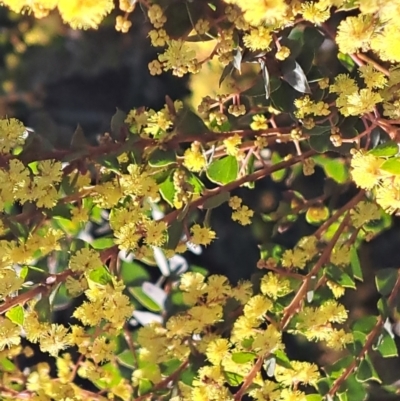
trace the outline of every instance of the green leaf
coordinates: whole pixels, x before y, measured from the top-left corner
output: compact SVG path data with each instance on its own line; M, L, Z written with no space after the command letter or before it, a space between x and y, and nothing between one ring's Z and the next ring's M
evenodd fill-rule
M333 381L327 378L321 378L317 383L317 388L318 390L321 394L323 396L327 394L332 386Z
M281 350L279 350L274 353L276 359L276 363L280 366L284 367L287 369L293 369L292 364L291 366L290 360L286 354Z
M149 310L153 312L160 312L163 310L158 303L157 303L144 292L141 286L136 286L134 287L128 287L129 292L132 294L139 303Z
M233 372L228 372L224 371L224 375L226 379L228 384L235 387L240 385L243 381L243 376Z
M108 363L104 365L102 365L102 369L105 373L106 371L105 378L101 378L97 380L92 381L98 388L102 390L107 389L111 389L118 385L121 381L122 380L122 376L120 371L118 367L112 363Z
M338 394L340 401L363 401L367 399L367 392L366 388L364 384L357 381L355 375L350 375L348 379L343 382L337 394Z
M168 240L166 246L167 249L175 249L182 237L183 231L183 222L181 221L176 220L172 222L172 223L168 228Z
M283 168L272 173L271 176L272 180L276 182L280 182L284 179L286 175L287 169ZM278 152L273 152L271 156L271 159L272 165L278 164L279 162L283 161L283 159Z
M148 271L144 267L138 263L134 261L131 262L123 261L121 262L120 275L125 285L142 284L142 282L146 281L150 279L150 275Z
M213 182L222 185L227 184L235 180L237 176L239 169L239 165L237 159L233 156L227 156L220 159L214 160L209 166L206 173L208 178Z
M400 175L400 158L392 158L387 160L381 165L380 169L392 174L396 175Z
M190 172L188 172L187 175L187 182L192 185L193 189L193 192L196 194L201 194L205 186L204 185L202 181L194 174Z
M305 47L306 46L311 47L316 50L321 46L325 39L325 35L321 33L321 31L314 27L307 27L304 29L303 38Z
M176 189L173 180L173 173L172 173L168 175L168 176L159 186L161 195L166 202L171 206L173 206Z
M270 81L270 77L269 73L265 60L261 58L259 61L262 73L263 83L264 83L265 95L266 99L269 99L271 92Z
M213 209L218 207L222 204L230 200L230 193L226 191L222 191L216 195L206 200L203 205L203 209Z
M328 278L332 281L342 286L342 287L351 288L356 288L354 280L340 268L334 265L329 265L325 270L325 272Z
M16 369L16 367L14 363L10 360L6 358L0 358L0 371L5 372L14 372Z
M232 359L235 363L242 364L252 361L256 358L256 354L255 354L251 352L237 352L232 354Z
M45 296L44 296L35 304L34 309L37 313L37 316L40 323L49 323L51 320L51 307L49 297Z
M307 81L307 78L303 70L299 64L295 60L291 59L286 59L288 60L283 61L281 70L282 72L282 79L284 80L291 86L296 90L301 93L311 93L309 85Z
M222 84L226 78L232 74L235 68L232 61L225 66L221 74L221 76L219 80L219 86L220 88Z
M339 52L337 57L341 64L350 72L352 72L356 66L353 60L349 55Z
M90 145L89 144L84 134L82 127L78 124L78 125L71 139L70 148L72 150L79 150L86 149Z
M352 246L350 251L351 263L351 268L353 275L354 278L360 281L363 281L363 276L360 261L358 255L357 248L354 246Z
M377 345L373 349L379 351L383 358L387 358L394 357L398 356L398 353L396 344L394 338L388 333L386 329L384 329L378 340Z
M358 381L363 383L369 381L375 381L381 384L381 380L378 375L368 355L366 355L366 356L361 362L357 370L356 377Z
M171 150L167 150L157 149L153 152L152 152L150 156L148 161L150 166L155 167L163 167L176 163L176 155L175 151Z
M128 348L121 353L117 355L116 356L118 362L122 365L128 368L133 370L137 368L137 366L134 355L132 353Z
M102 238L98 238L92 241L91 246L95 249L99 250L106 249L110 248L115 245L115 240L114 238L110 238L104 237Z
M352 330L356 332L357 331L366 334L368 334L373 330L377 323L377 317L375 316L366 316L357 320L352 326Z
M347 182L349 177L348 169L343 159L337 158L325 157L321 155L317 155L319 156L314 157L315 162L323 168L325 173L327 177L331 178L339 184L343 184Z
M306 400L307 401L322 401L323 398L322 397L320 394L309 394L305 396Z
M394 156L398 154L399 150L398 144L394 141L390 141L380 144L373 149L367 153L377 157L390 157Z
M125 121L127 114L118 108L117 108L115 113L111 119L111 137L116 140L121 140L122 138L122 128L126 125Z
M100 266L94 270L89 273L89 279L96 283L103 285L111 284L112 282L112 276L108 270L108 268L104 266Z
M140 379L139 383L139 387L138 390L139 396L141 396L148 393L152 390L153 386L152 382L150 380L146 379Z
M179 134L184 136L187 135L199 135L203 134L209 130L202 119L195 113L187 107L183 107L183 109L179 111L175 121L175 129Z
M375 279L376 286L378 291L381 295L389 295L392 291L396 281L398 277L398 270L393 268L386 268L384 269L380 269L377 273Z
M14 323L22 326L24 322L24 309L21 305L17 305L15 306L6 312L6 317Z
M340 359L334 363L326 366L324 367L324 371L328 374L330 378L334 380L340 377L344 370L353 362L354 358L353 356L349 355Z
M313 136L314 135L321 135L323 134L331 131L331 126L321 126L317 125L310 129L308 129L302 128L304 134Z

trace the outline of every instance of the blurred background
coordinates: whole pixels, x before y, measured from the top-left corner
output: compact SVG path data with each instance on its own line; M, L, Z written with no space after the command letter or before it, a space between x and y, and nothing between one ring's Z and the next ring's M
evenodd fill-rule
M36 20L28 15L17 15L0 6L0 116L16 117L50 141L57 148L68 148L74 131L79 123L90 142L96 143L97 136L108 130L111 118L117 107L127 112L132 108L143 106L156 109L163 107L167 93L173 99L181 99L198 104L202 96L216 91L220 71L209 64L203 73L190 81L188 78L178 79L167 73L155 77L150 75L147 66L157 55L147 36L150 27L142 10L138 7L132 15L132 28L126 35L115 31L115 14L109 15L97 31L75 31L63 25L58 15L54 13L44 19ZM222 206L212 217L212 225L219 239L200 255L185 255L191 263L204 267L211 273L226 274L234 283L257 272L256 264L260 256L260 247L293 247L302 236L312 234L319 225L307 220L305 213L281 224L278 230L276 223L265 217L284 205L290 205L297 193L302 195L301 202L321 197L318 207L339 207L355 194L355 187L329 181L322 167L317 167L314 175L307 178L298 173L294 180L287 182L285 172L278 177L267 178L257 183L254 189L241 188L236 193L256 212L253 225L244 227L232 222L230 209ZM377 314L376 303L379 298L376 292L373 275L379 268L400 267L400 219L394 216L393 221L387 220L385 232L370 242L362 245L360 255L365 281L356 292L350 291L345 301L353 311L353 320L370 313ZM290 358L305 360L319 358L325 364L332 363L338 356L316 346L291 338L287 343ZM383 361L379 372L386 385L400 379L400 362L398 358ZM371 386L371 400L383 401L395 398ZM322 55L325 61L335 59L336 51L328 42ZM71 310L67 309L57 312L56 321L69 322ZM336 195L333 204L331 196L323 198L327 184ZM285 156L289 149L282 145L273 150ZM159 273L157 268L149 267L154 280ZM329 64L341 68L335 60Z

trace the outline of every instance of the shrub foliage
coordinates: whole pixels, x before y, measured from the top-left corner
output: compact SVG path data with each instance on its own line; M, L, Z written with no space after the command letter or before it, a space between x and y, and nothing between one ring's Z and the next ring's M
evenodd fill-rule
M0 209L1 213L0 298L0 393L3 400L115 400L236 401L243 399L291 401L347 400L360 401L366 399L371 381L381 382L372 356L392 357L398 355L391 323L397 312L400 281L397 267L380 270L374 278L378 294L377 314L351 319L351 306L342 304L346 292L356 291L363 280L358 248L389 226L393 215L400 207L400 165L398 128L400 123L399 23L400 1L285 0L120 0L118 12L112 0L4 0L0 3L16 13L30 12L41 19L54 9L72 29L95 29L115 11L115 28L123 33L130 29L132 12L138 12L152 25L148 35L159 56L148 65L151 74L191 75L194 97L205 85L209 91L198 104L167 98L162 110L137 108L126 114L118 110L96 146L89 144L79 126L68 149L59 149L12 117L0 120ZM260 244L259 272L250 279L231 284L225 276L212 274L189 264L185 257L187 251L197 252L219 239L210 215L227 206L237 225L250 225L256 217L273 223L275 232L303 217L313 230L288 250L269 239ZM297 177L313 175L316 168L324 171L326 184L317 198L307 198L294 188L271 213L257 213L238 195L237 188L251 190L268 177L289 187ZM336 356L336 363L324 364L312 354L306 362L288 356L287 343L291 338L306 348L309 343ZM55 364L41 362L24 369L24 363L36 352L49 353ZM71 321L55 324L53 311L72 304ZM152 265L160 267L161 279L153 283L148 273ZM87 235L88 227L107 227L96 239ZM338 192L348 194L344 203L336 202ZM216 88L207 84L213 75L218 74Z

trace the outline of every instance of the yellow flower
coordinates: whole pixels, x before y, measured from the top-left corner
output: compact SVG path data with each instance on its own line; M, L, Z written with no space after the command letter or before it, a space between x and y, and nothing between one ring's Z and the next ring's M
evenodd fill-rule
M2 351L5 347L9 347L20 344L20 330L19 326L15 324L6 318L0 317L0 351Z
M261 286L260 288L262 293L275 300L280 297L282 297L286 295L292 291L289 280L274 273L270 272L262 278L261 282Z
M250 125L250 127L251 129L256 131L259 130L263 130L268 128L267 120L265 116L261 114L259 114L253 116L253 121Z
M348 17L343 21L339 25L336 38L336 42L341 52L346 54L349 53L356 53L359 49L364 50L368 50L372 36L374 32L374 26L371 17L361 14L355 17Z
M357 152L357 153L353 155L351 162L352 169L351 174L354 181L358 187L368 190L371 189L377 185L382 177L382 173L380 172L380 168L384 161L383 159L361 152Z
M216 233L214 231L207 227L201 227L200 225L196 224L191 229L192 235L190 239L190 241L197 245L202 245L206 246L210 244L216 237Z
M268 353L273 353L273 352L284 348L284 347L281 341L282 339L282 332L278 331L275 326L269 325L266 330L261 331L255 335L253 345L252 343L252 348L257 351L259 356L264 355Z
M208 347L207 348L206 355L208 359L211 363L215 365L219 365L222 360L228 352L229 350L229 344L228 340L224 339L218 339L209 343Z
M89 28L97 28L100 23L107 14L114 8L114 4L113 0L59 0L58 7L60 13L65 23L68 23L73 29L82 28L86 29Z

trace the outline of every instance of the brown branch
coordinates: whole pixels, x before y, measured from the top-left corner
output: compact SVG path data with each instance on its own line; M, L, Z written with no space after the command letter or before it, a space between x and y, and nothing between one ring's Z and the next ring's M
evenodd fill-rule
M372 330L368 335L366 339L366 342L357 357L353 361L336 380L329 391L326 396L334 396L341 386L357 368L359 362L364 359L367 353L373 345L377 337L380 333L385 321L380 315L376 324ZM390 295L388 299L389 306L391 306L395 301L400 289L400 275L398 270L398 276L396 282Z

